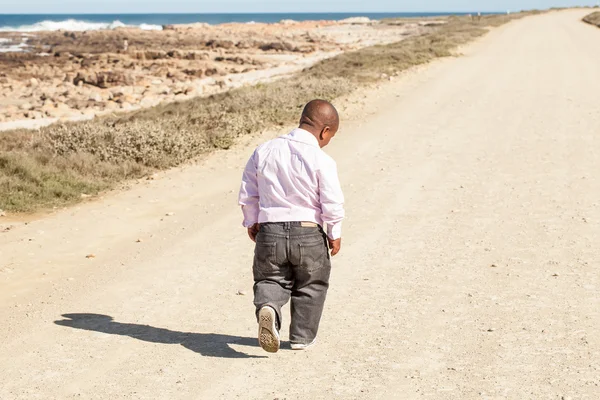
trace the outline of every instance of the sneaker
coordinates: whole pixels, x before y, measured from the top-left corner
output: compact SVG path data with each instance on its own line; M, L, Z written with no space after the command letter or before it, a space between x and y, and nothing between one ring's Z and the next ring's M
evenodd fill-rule
M291 344L291 349L294 350L306 350L312 347L316 344L316 339L317 341L316 337L312 342L308 344L292 343Z
M259 324L258 339L261 347L266 351L272 353L276 353L280 347L280 340L279 333L276 326L276 321L277 319L275 311L271 306L263 306L259 312Z

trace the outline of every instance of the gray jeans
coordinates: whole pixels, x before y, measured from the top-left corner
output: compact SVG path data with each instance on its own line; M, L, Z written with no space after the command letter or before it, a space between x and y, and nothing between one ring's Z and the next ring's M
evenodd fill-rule
M316 337L329 285L331 265L326 236L321 227L304 227L298 222L261 224L260 231L257 236L253 269L255 283L254 288L254 303L258 312L263 306L271 306L277 313L279 329L282 323L281 308L291 299L290 343L310 344Z

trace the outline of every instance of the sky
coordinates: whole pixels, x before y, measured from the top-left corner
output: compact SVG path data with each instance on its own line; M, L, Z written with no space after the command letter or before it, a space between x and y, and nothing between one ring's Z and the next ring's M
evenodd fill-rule
M425 12L442 11L455 12L498 11L530 9L541 9L561 6L596 5L600 0L441 0L332 0L177 0L0 0L0 14L19 13L37 14L56 13L74 14L83 13L207 13L288 12Z

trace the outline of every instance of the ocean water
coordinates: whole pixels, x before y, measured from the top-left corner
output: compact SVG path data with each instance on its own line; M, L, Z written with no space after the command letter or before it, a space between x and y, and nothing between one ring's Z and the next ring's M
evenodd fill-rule
M437 13L275 13L253 14L48 14L44 15L26 14L17 15L5 14L0 14L0 32L16 31L21 32L31 32L53 30L83 31L88 30L111 29L128 26L151 30L161 30L163 25L198 23L219 24L232 22L243 23L274 23L283 20L294 20L298 21L313 20L341 20L346 18L363 16L376 20L397 17L414 17L460 15L464 15L469 13L454 13L441 12Z

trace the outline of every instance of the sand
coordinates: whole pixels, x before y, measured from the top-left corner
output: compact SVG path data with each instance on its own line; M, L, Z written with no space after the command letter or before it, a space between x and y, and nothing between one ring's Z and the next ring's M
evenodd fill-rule
M251 294L251 245L242 227L236 196L242 169L254 146L279 132L271 132L241 142L235 148L97 200L15 228L0 236L0 399L146 399L597 399L600 395L600 280L596 266L600 253L599 108L600 76L599 29L579 22L585 11L567 11L526 18L495 30L481 40L463 49L464 57L446 59L409 72L378 89L358 93L340 103L344 124L328 151L337 161L348 204L342 251L335 259L331 287L317 347L300 353L285 349L270 357L257 346Z

